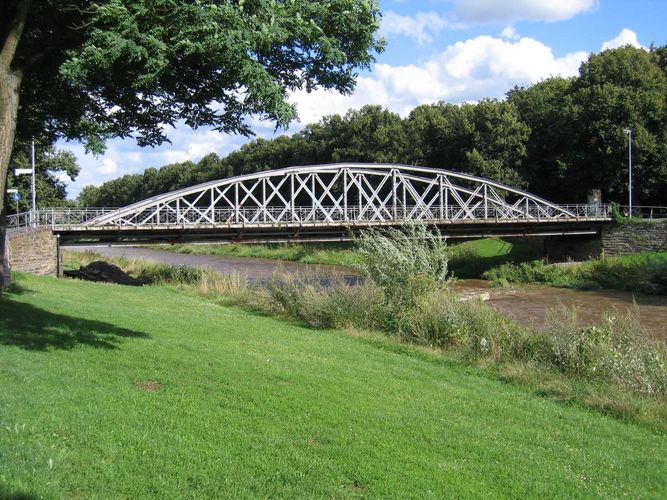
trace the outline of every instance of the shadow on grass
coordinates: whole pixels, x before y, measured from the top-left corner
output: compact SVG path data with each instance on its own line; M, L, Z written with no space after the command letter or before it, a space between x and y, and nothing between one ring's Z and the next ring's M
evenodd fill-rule
M11 492L8 490L0 488L0 500L35 500L41 497L31 494L20 492Z
M115 349L123 338L148 338L147 334L115 326L109 323L52 313L24 303L12 301L2 301L0 305L0 344L15 346L28 350L37 350L58 349L69 350L81 345L105 349Z

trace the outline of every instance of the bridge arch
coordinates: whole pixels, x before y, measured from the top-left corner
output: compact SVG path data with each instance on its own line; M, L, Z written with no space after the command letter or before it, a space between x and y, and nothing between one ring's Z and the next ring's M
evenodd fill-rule
M401 223L412 219L437 224L475 222L510 222L574 220L583 216L575 209L556 205L532 194L488 179L441 169L395 164L342 163L294 167L272 170L207 182L150 198L86 221L87 226L143 227L158 226L195 226L212 227L267 226L290 227L308 225L364 226Z

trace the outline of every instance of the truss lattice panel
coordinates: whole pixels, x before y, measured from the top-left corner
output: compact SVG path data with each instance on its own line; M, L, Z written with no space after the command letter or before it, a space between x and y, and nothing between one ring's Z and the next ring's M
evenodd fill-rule
M445 170L393 164L351 164L347 163L286 168L208 182L151 198L89 220L84 224L91 226L137 227L146 226L218 226L222 227L327 225L348 226L399 223L412 220L421 220L429 223L502 222L577 220L583 217L598 218L594 215L556 205L529 193L486 179Z

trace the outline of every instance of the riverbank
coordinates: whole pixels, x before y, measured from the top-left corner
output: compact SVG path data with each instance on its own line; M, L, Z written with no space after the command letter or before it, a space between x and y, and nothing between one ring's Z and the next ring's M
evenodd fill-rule
M507 263L484 272L483 277L489 280L496 286L505 286L511 283L533 283L558 287L588 290L593 289L611 289L633 291L659 295L667 295L667 251L651 252L628 256L594 259L584 262L561 263L548 265L540 261L525 262L519 264Z
M248 258L255 258L314 264L354 267L360 264L360 257L353 242L337 242L335 243L314 243L302 244L298 243L280 244L233 244L179 245L163 245L155 247L156 249L190 255L213 255ZM485 238L481 239L448 245L450 270L457 278L480 278L485 271L508 262L518 263L539 258L539 251L529 245L507 241L497 238Z
M667 491L664 432L585 409L562 394L563 380L542 374L543 388L505 382L518 379L518 367L507 366L504 372L472 367L439 351L404 344L383 335L354 331L318 330L218 304L208 298L162 286L136 288L20 275L13 289L0 300L0 376L3 431L0 444L7 458L0 488L1 496L90 497L102 491L113 497L224 496L373 496L602 496L663 497ZM603 399L602 393L591 390L588 397Z
M649 252L628 256L594 259L584 262L575 262L547 264L540 260L539 250L528 245L495 238L486 238L455 244L448 246L450 275L462 279L475 279L482 278L488 280L495 286L506 286L512 283L528 283L583 290L605 289L630 291L661 295L667 295L667 251ZM281 244L265 245L243 244L207 245L167 245L156 247L161 250L190 255L211 255L278 260L293 262L354 267L359 265L360 259L353 243L315 243L311 244Z

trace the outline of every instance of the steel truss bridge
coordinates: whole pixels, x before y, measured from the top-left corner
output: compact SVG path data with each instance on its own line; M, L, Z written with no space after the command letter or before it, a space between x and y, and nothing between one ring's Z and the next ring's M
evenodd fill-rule
M452 237L587 234L598 234L600 223L611 220L611 208L600 204L558 205L524 191L482 178L446 170L394 164L368 164L343 163L298 167L267 171L207 182L150 198L118 209L100 208L69 209L65 208L41 209L35 214L17 214L8 218L8 227L37 226L49 227L65 241L137 242L142 241L239 240L283 241L293 239L345 239L352 231L375 226L397 226L408 221L424 221Z

